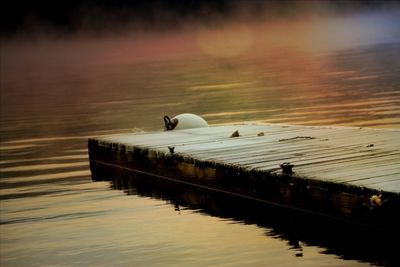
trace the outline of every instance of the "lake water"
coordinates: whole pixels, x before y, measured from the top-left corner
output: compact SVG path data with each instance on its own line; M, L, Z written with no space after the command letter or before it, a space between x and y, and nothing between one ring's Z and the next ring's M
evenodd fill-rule
M124 35L100 37L74 36L56 39L39 38L34 40L2 40L1 51L0 200L0 266L352 266L388 263L386 258L377 260L361 253L353 254L333 249L324 242L307 242L308 238L298 238L297 246L282 235L277 235L274 224L243 220L240 215L223 216L194 207L177 206L174 197L140 193L138 189L120 190L110 182L92 182L88 166L87 139L93 136L130 132L161 130L163 126L162 116L189 112L201 115L211 124L251 121L312 125L336 125L396 128L400 127L400 12L357 13L347 16L230 24L175 32L151 33L128 33ZM300 256L298 244L303 248Z

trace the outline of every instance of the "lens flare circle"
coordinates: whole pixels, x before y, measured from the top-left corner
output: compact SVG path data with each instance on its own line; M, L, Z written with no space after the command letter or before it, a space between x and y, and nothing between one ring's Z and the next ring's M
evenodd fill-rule
M226 58L235 57L240 55L247 51L253 44L254 41L252 32L248 27L244 26L235 26L237 27L226 28L210 29L204 30L198 33L197 38L197 45L205 54L217 57Z

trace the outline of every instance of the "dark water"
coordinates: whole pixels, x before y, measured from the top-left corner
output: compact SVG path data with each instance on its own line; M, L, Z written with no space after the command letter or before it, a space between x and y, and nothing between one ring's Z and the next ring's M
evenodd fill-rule
M257 220L243 220L240 215L220 216L220 213L202 212L195 208L176 207L176 201L150 194L139 193L132 188L129 195L115 189L111 182L91 182L86 148L88 137L125 132L161 130L162 116L190 112L201 115L211 124L252 121L315 125L345 125L365 127L400 127L400 17L397 11L291 21L272 21L254 24L236 24L176 33L129 34L111 37L71 37L56 40L40 39L33 41L3 40L1 46L1 110L0 257L0 266L267 266L350 266L387 263L384 258L377 259L365 254L332 249L322 237L299 237L295 246L289 238L274 234L279 226L268 222L260 224ZM302 257L298 255L298 243L302 248Z

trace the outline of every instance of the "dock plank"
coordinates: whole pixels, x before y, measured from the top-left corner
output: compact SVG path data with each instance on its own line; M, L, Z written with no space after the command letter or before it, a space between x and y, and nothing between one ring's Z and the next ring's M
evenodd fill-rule
M169 146L174 146L177 153L202 160L223 162L227 164L239 165L251 169L258 169L276 171L280 169L279 165L283 162L290 162L294 164L296 174L305 177L309 176L315 179L330 180L358 185L362 185L361 181L370 179L372 175L398 170L400 165L400 148L400 129L377 129L350 127L331 127L297 126L266 124L238 124L176 131L117 135L112 137L101 139L101 141L119 143L167 152ZM395 185L396 177L399 185L393 187L395 192L400 192L400 179L396 171L386 177ZM382 190L379 182L373 179L374 183L367 183L375 189ZM238 130L240 137L230 138L231 133ZM264 136L257 136L259 132L264 132ZM379 162L386 162L382 167ZM382 184L387 180L382 179Z

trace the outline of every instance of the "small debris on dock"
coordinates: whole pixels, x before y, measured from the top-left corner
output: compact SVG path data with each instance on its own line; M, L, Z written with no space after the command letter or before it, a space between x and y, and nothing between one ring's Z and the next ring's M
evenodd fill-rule
M260 132L256 135L259 136L264 136L264 132Z
M279 142L285 141L289 141L299 139L304 139L308 140L315 139L315 137L307 136L295 136L297 137L288 138L280 139Z
M235 132L234 131L230 137L232 138L241 136L240 135L238 130L237 129Z

